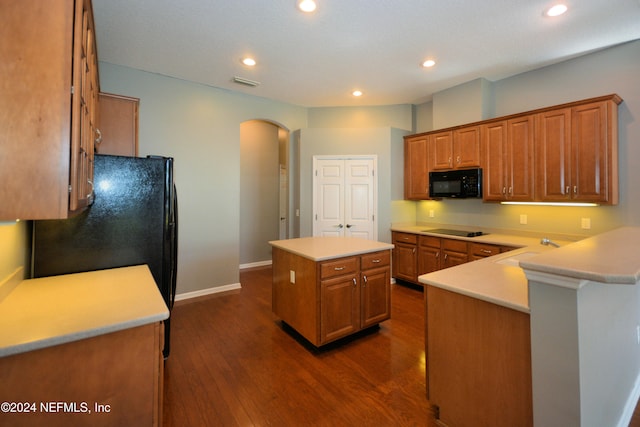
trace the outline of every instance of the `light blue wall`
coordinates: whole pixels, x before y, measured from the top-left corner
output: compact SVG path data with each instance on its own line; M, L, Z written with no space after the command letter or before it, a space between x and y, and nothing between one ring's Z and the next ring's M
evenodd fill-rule
M151 154L175 157L175 177L179 200L179 246L178 293L183 293L239 282L240 172L240 123L253 119L263 119L277 123L288 129L299 129L307 126L307 109L219 89L106 63L100 63L101 90L140 98L139 156Z
M299 129L329 129L358 128L367 131L388 127L389 141L400 141L402 133L434 130L434 103L430 102L416 106L400 106L309 109L236 93L105 63L100 63L101 90L140 98L140 155L157 154L176 158L176 178L180 200L181 227L178 292L186 292L238 282L240 209L240 123L254 119L263 119L277 123L291 131L293 142L300 134ZM414 202L402 201L399 181L402 156L396 144L389 148L389 217L391 222L431 221L516 229L524 231L554 231L572 234L595 234L624 224L640 226L640 195L634 183L640 182L640 169L637 165L640 154L640 88L637 78L640 73L640 40L491 83L493 115L499 116L610 93L618 93L624 100L619 109L620 201L619 206L590 208L515 208L473 201ZM23 259L27 241L26 225L10 226L2 232L18 236L19 243L0 248L1 260ZM305 162L297 165L299 147L292 143L291 171L299 177L298 167L307 167ZM309 189L294 182L293 208L301 204L299 199ZM349 147L349 132L339 132L344 151L352 151L357 147ZM580 230L580 217L592 218L592 231ZM521 213L528 214L529 224L523 228L518 220ZM437 216L431 220L427 213L432 208ZM3 270L11 269L16 262L11 261Z

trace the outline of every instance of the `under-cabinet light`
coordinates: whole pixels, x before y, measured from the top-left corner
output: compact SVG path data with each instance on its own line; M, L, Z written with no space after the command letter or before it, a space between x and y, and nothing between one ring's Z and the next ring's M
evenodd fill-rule
M589 207L600 206L596 203L573 202L522 202L502 201L501 204L508 205L523 205L546 206L559 206L580 207Z

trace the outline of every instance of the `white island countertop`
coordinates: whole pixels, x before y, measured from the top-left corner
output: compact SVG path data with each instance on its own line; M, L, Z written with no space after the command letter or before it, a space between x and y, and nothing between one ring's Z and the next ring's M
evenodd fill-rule
M384 250L390 250L394 247L392 244L359 238L347 237L307 237L273 241L268 242L273 246L314 261L321 261L343 257L356 255Z
M635 284L640 280L640 259L638 255L638 241L640 241L640 227L623 227L618 229L576 242L565 244L558 249L533 243L515 250L420 276L419 281L424 284L437 287L524 312L529 312L528 283L523 267L529 270L604 283Z
M21 353L96 336L164 320L169 317L169 311L147 266L136 266L24 280L19 283L0 303L0 357Z

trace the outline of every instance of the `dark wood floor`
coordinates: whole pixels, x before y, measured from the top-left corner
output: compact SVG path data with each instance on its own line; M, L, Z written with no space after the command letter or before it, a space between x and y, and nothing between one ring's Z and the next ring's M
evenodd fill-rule
M304 345L289 331L284 330L280 321L271 313L271 267L242 271L241 276L242 290L177 303L172 313L172 347L170 356L165 363L164 426L360 426L433 426L433 417L425 393L423 296L422 291L394 285L392 292L392 319L381 324L379 329L320 351Z
M165 365L165 382L163 422L165 427L244 426L434 426L433 415L425 395L423 294L420 290L394 285L392 289L392 319L381 324L380 328L370 333L320 351L304 345L292 333L285 330L271 311L271 267L242 271L241 276L242 290L184 301L177 304L172 313L172 353ZM629 427L640 427L640 412L638 407Z

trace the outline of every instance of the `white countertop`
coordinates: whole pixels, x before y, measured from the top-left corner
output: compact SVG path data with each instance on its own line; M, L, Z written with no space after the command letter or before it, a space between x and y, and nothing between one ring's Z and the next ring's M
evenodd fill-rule
M640 278L640 227L624 227L576 242L556 241L563 246L558 248L541 245L539 239L495 234L463 239L468 241L512 245L530 243L515 250L420 276L419 281L424 284L438 287L524 312L529 312L528 295L528 283L523 268L530 270L605 283L636 284ZM394 231L410 231L404 227ZM424 231L429 227L421 227Z
M169 311L147 266L142 265L105 270L25 280L21 281L0 303L0 357L48 347L160 321L169 318Z
M522 235L510 234L508 230L480 230L488 233L481 236L471 237L466 237L451 235L447 235L436 233L430 233L429 230L440 228L446 228L463 230L468 231L477 231L477 228L452 225L444 225L440 226L428 225L395 225L391 227L391 231L403 232L415 234L430 235L437 237L463 240L473 242L519 247L538 246L542 237L548 237L559 244L564 245L571 243L580 238L575 236L563 237L547 235L544 233L528 233L530 236Z
M628 284L635 285L640 279L640 227L623 227L583 240L561 248L556 251L523 261L521 265L526 269L562 276L593 281L603 283Z
M301 238L272 241L268 242L273 246L315 261L321 261L348 256L356 255L384 250L389 250L394 248L392 244L359 238L345 237L307 237Z

